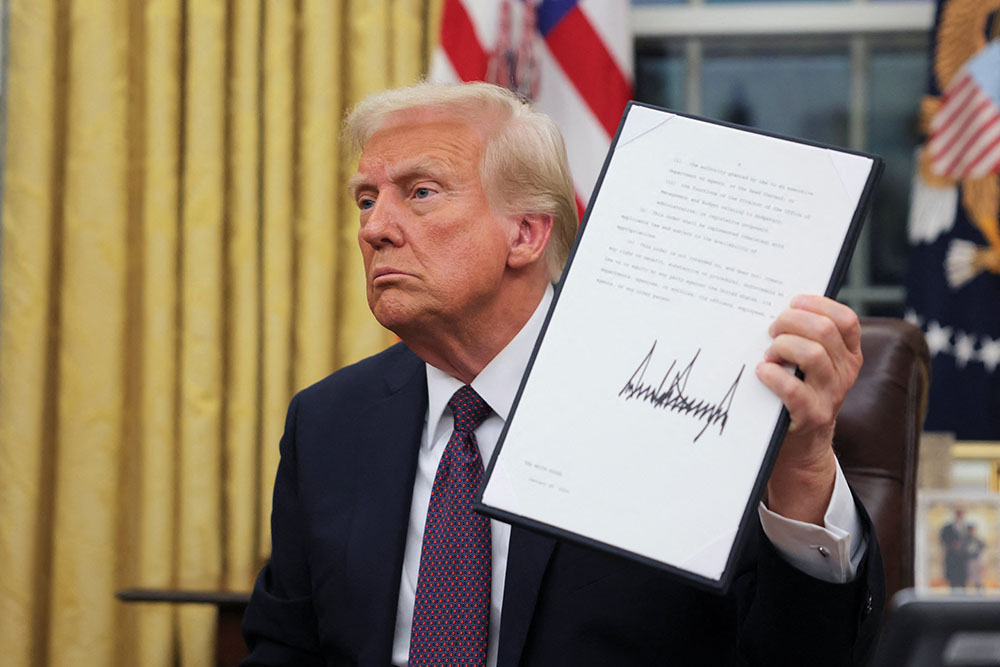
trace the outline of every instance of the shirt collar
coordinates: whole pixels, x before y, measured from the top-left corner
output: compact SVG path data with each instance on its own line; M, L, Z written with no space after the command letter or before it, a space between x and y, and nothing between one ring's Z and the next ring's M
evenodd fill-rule
M535 311L519 332L514 337L487 365L472 382L472 387L502 420L506 421L523 376L554 294L553 287L548 285ZM463 383L430 364L426 364L428 393L428 447L439 439L438 431L446 427L450 429L450 424L441 424L448 402Z

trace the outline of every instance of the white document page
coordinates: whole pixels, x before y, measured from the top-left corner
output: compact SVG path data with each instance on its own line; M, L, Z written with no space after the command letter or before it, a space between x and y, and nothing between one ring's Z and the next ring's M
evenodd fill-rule
M767 327L797 293L825 293L873 164L873 159L738 130L641 106L631 106L586 227L486 487L484 505L629 551L712 580L720 580L782 408L779 400L757 380L754 370L770 342Z

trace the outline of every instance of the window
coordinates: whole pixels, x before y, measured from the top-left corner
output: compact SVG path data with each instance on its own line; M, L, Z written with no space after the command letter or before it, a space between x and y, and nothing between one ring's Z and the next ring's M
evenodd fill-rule
M896 0L785 2L760 2L737 0L633 0L632 21L636 42L636 96L644 102L812 140L875 153L886 159L886 167L839 298L863 315L902 316L907 258L906 223L914 149L919 140L917 112L928 78L930 33L935 5L929 0Z

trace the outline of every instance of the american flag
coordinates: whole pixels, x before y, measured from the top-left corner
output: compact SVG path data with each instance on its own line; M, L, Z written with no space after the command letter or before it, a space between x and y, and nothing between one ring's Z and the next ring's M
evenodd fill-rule
M580 211L589 198L625 106L632 93L632 52L628 0L444 0L440 43L433 56L430 79L440 82L484 80L509 87L532 99L535 108L550 116L563 132Z
M935 114L930 127L931 133L927 148L930 152L931 168L935 173L955 179L977 178L1000 171L1000 41L994 40L969 61L952 79L945 90L940 110Z

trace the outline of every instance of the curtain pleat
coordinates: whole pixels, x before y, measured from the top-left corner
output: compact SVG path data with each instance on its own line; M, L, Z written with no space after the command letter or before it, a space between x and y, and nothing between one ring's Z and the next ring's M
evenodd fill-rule
M111 664L114 659L115 600L107 595L116 588L119 459L122 441L123 414L126 239L126 204L127 22L124 2L72 3L69 16L70 27L66 121L65 191L63 199L63 235L58 358L58 387L51 586L49 655L53 664ZM60 641L64 637L80 638L72 642Z
M177 130L181 113L181 6L172 0L156 0L143 7L133 7L143 39L134 42L143 52L131 54L143 67L134 84L141 92L142 134L140 163L134 166L141 190L139 216L133 223L141 226L141 242L133 253L141 258L140 281L142 297L136 337L141 341L138 434L133 446L138 460L137 520L131 541L137 554L135 584L155 588L170 588L175 582L174 553L176 529L177 442L177 333L178 317L177 264L179 205L179 168L180 138ZM164 650L172 638L173 609L163 605L143 604L141 614L133 615L135 634L131 649L138 664L161 667L173 664L171 651Z
M267 1L264 6L263 65L262 243L263 313L262 421L261 436L263 444L260 473L261 480L274 480L279 453L272 444L281 436L291 386L291 337L293 294L292 235L295 204L293 193L294 100L293 51L296 35L295 3L291 0ZM260 556L265 557L270 548L268 525L271 507L271 494L266 483L260 487L261 525Z
M338 261L336 238L337 209L343 196L344 186L333 179L310 178L312 174L336 174L339 122L344 110L344 96L340 81L341 53L339 49L331 53L329 34L340 34L342 26L338 4L319 0L303 0L302 9L300 61L308 66L301 67L302 74L298 126L297 200L299 204L295 224L296 255L298 259L298 288L296 292L294 339L296 351L293 384L297 390L324 377L328 368L335 367L336 294L334 290L312 289L305 287L335 284Z
M224 177L225 151L225 43L227 11L225 0L190 0L187 5L184 111L183 119L180 272L180 395L178 583L182 588L210 590L221 585L221 549L222 372L224 353L222 332ZM213 610L201 604L182 609L180 619L182 664L205 664L213 655L215 629Z
M213 665L216 612L210 606L119 603L114 593L124 587L248 591L270 548L269 511L285 411L293 392L395 341L368 313L357 237L357 210L343 186L357 164L337 138L345 111L368 92L415 81L424 69L441 0L9 0L7 117L0 247L0 634L4 665Z
M415 58L414 54L423 54L426 23L422 19L427 0L397 0L390 5L390 24L392 32L392 47L390 51L391 63L390 75L392 82L388 85L395 85L420 79L422 58Z
M258 116L260 101L259 75L261 3L252 2L232 2L232 30L229 102L228 199L227 311L226 424L225 446L226 462L226 569L225 588L243 591L259 569L257 489L266 485L259 476L259 463L262 444L258 406L260 398L261 290L259 247L259 199L260 127ZM275 444L269 440L265 445L271 449Z
M47 571L47 543L51 528L39 522L43 511L47 510L46 468L51 468L48 408L51 396L49 348L55 332L49 322L54 309L52 284L56 242L53 226L56 205L51 196L55 164L56 34L55 1L39 0L35 2L10 3L9 34L20 36L9 43L8 98L19 102L7 105L7 124L18 131L7 131L0 245L0 523L0 643L12 665L27 665L45 652L47 620L47 583L41 574Z
M178 391L178 252L180 137L177 131L181 114L181 51L182 17L179 5L171 0L161 0L148 4L144 18L146 40L145 49L145 153L142 221L143 225L143 290L142 436L138 445L142 454L142 511L137 545L141 556L139 581L144 587L167 588L175 583L174 546L177 529L176 494L177 485ZM173 611L161 605L149 605L139 629L138 644L144 664L170 664L170 652L162 650L171 637Z

